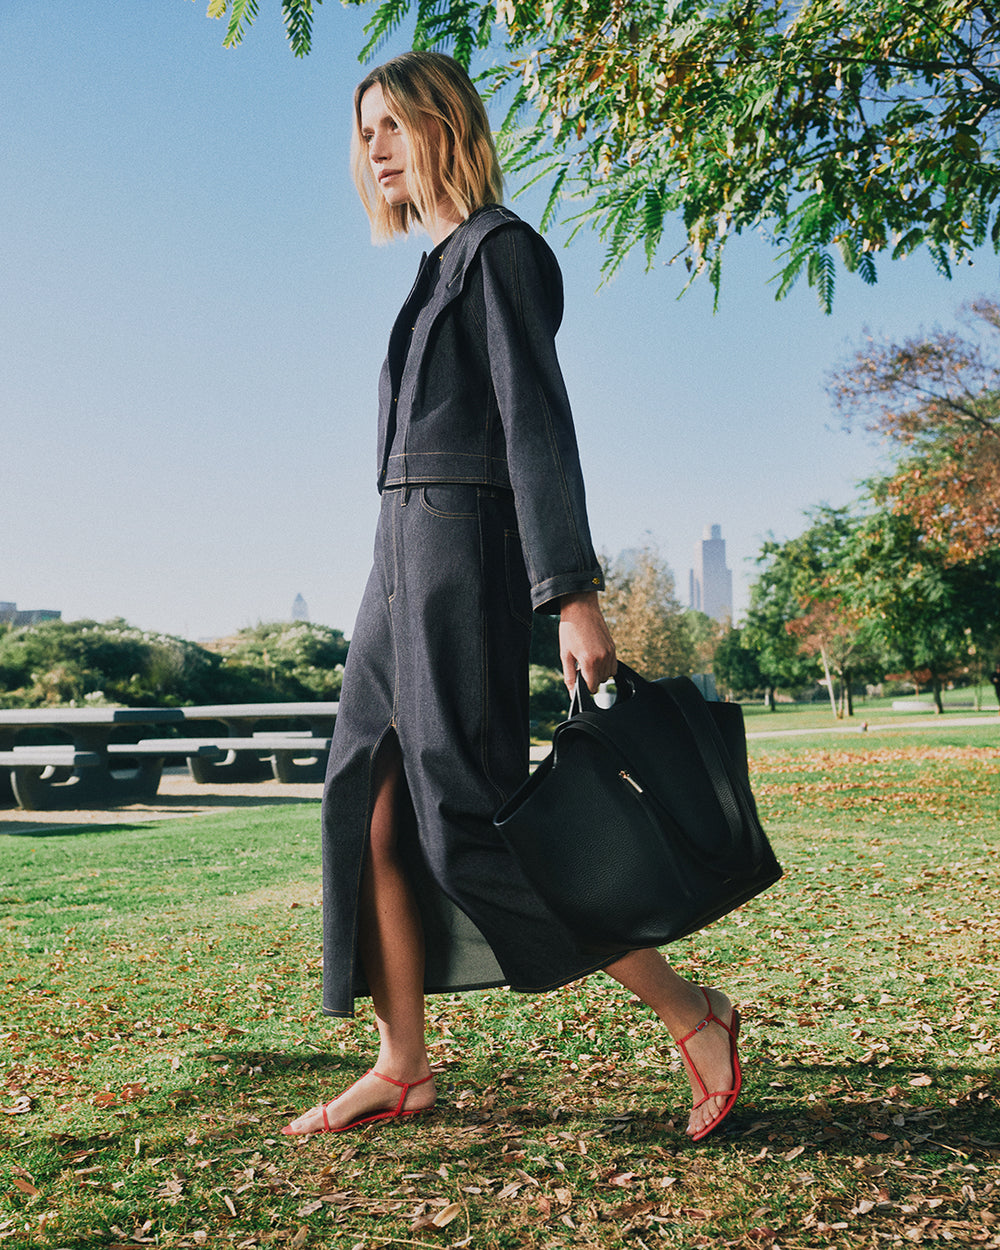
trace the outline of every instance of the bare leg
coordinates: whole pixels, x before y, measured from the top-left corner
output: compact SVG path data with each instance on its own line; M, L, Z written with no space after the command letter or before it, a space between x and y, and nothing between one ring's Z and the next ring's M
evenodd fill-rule
M704 995L699 987L679 976L655 948L628 953L605 970L651 1008L664 1024L675 1041L686 1036L706 1015L707 1009ZM706 1087L710 1091L731 1089L734 1077L730 1055L730 1037L724 1028L715 1025L700 1031L687 1041L686 1045ZM725 1099L713 1097L692 1111L686 1131L690 1135L697 1134L721 1112ZM732 1004L726 995L715 989L708 989L712 1010L727 1026L732 1024ZM703 1091L688 1069L695 1102L703 1097Z
M423 934L416 902L398 855L396 815L402 781L402 764L396 737L390 737L380 754L377 769L369 853L364 872L360 902L359 939L361 961L373 1000L381 1043L375 1069L392 1080L413 1083L430 1074L424 1034L425 1024L423 990L424 954ZM369 1072L326 1107L328 1125L338 1127L370 1114L397 1106L399 1090ZM314 1132L324 1127L321 1106L300 1115L284 1132L291 1135ZM409 1091L404 1105L408 1111L431 1106L436 1099L433 1080Z

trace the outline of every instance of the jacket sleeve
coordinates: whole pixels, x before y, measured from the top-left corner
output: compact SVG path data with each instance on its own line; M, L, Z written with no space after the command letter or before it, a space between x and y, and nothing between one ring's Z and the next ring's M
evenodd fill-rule
M603 575L593 549L586 512L584 487L570 405L553 341L562 317L562 281L557 263L546 243L529 227L520 223L497 230L483 241L478 256L482 268L489 367L505 436L507 458L534 609L556 613L560 595L604 589Z

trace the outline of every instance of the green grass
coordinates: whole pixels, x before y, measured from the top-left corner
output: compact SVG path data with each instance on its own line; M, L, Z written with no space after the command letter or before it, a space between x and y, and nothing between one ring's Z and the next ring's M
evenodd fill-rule
M605 976L536 999L500 991L428 1000L441 1108L433 1118L340 1137L287 1141L277 1130L295 1112L334 1092L369 1066L375 1033L367 1004L353 1023L319 1015L320 943L317 813L314 804L137 826L0 838L0 932L6 988L0 1030L4 1093L0 1095L0 1247L369 1247L419 1244L486 1247L875 1247L929 1243L1000 1247L1000 974L1000 748L993 728L960 730L756 740L752 743L755 790L787 875L776 888L670 953L682 973L725 986L744 1009L745 1092L729 1132L694 1148L685 1141L686 1082L660 1028Z
M873 727L909 729L916 723L937 720L944 724L950 719L977 717L992 718L1000 735L1000 716L996 700L991 687L987 692L980 688L980 711L974 707L974 693L970 688L943 692L944 713L940 717L935 713L931 696L926 694L901 698L863 698L855 701L853 716L839 719L834 716L828 700L809 703L778 703L773 711L758 703L742 705L749 732L771 732L790 729L845 730L859 729L864 722Z

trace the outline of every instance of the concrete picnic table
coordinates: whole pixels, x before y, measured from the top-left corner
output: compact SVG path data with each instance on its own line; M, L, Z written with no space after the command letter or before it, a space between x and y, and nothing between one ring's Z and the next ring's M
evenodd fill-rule
M293 703L274 703L209 705L179 708L93 708L0 710L0 802L13 800L28 810L99 808L149 801L156 793L166 757L183 755L196 782L243 782L273 775L280 781L322 780L338 706L337 702ZM184 727L201 731L190 737L177 733ZM210 733L212 723L221 726L222 733ZM275 728L273 721L297 727ZM271 722L271 727L262 731L256 727ZM160 730L160 736L151 736L148 730Z

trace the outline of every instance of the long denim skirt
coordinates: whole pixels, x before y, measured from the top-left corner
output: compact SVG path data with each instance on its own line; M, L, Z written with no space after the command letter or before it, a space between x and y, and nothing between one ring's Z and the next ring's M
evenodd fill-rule
M398 735L406 784L398 821L401 852L417 897L426 942L426 993L505 985L534 992L564 984L610 962L624 951L595 950L569 932L541 902L495 831L491 817L528 775L528 655L532 610L511 492L461 483L385 490L376 537L374 564L351 639L324 794L322 817L324 901L324 1013L336 1016L353 1015L355 997L368 993L357 955L358 903L370 824L376 756L388 733Z

